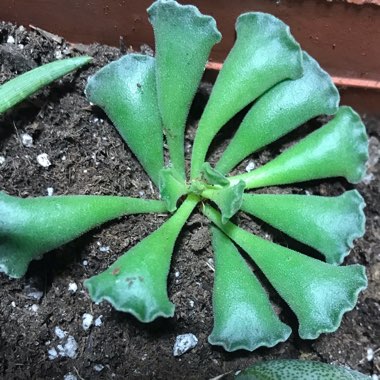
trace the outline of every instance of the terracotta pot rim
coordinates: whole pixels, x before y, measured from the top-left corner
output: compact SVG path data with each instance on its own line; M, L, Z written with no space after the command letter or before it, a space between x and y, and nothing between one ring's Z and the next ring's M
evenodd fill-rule
M332 76L333 81L336 85L340 87L359 88L375 90L380 90L380 81L367 79L363 79L351 77ZM223 65L222 63L218 62L208 62L206 66L206 70L216 71L220 71Z

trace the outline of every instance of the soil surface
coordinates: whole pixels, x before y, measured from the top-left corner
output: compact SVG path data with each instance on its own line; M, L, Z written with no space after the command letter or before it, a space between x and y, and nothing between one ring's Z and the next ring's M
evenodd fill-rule
M138 322L131 316L116 311L107 303L94 305L83 287L83 280L107 268L116 258L162 224L167 215L124 217L95 230L33 263L24 278L15 281L0 273L0 379L128 379L132 378L177 379L207 379L244 368L257 361L278 358L301 358L345 365L367 374L380 374L380 251L380 178L379 173L380 121L363 116L370 136L371 157L366 180L357 187L366 200L367 232L357 243L345 263L360 263L366 266L369 283L368 289L362 293L354 310L346 314L338 331L313 341L303 341L296 335L297 323L287 306L274 298L283 319L292 325L294 332L288 341L270 349L260 349L250 353L240 351L232 354L207 344L207 338L213 326L211 300L213 281L213 264L207 222L197 210L188 221L177 242L168 282L170 299L177 305L174 318L145 325ZM123 46L119 49L102 46L71 45L60 39L0 22L0 83L36 66L62 57L89 54L95 58L93 64L58 81L0 118L0 190L22 197L46 196L50 190L57 194L88 194L123 195L157 198L158 193L114 128L101 111L90 106L83 94L86 78L102 66L126 53ZM336 195L352 187L343 180L314 181L291 187L272 188L266 191L306 194ZM238 170L243 171L250 159L257 167L321 124L321 120L315 120L241 164ZM289 247L308 252L307 248L240 212L237 218L242 226L260 235ZM187 152L191 146L198 118L212 86L204 83L200 88L191 111L186 137ZM180 357L173 357L173 347L177 334L192 333L199 339L197 346ZM238 124L239 117L220 133L220 141L230 138L232 128ZM48 155L51 166L45 169L35 159L41 152ZM85 312L94 318L91 328L84 330L82 323ZM216 143L213 147L211 162L219 155L225 145ZM22 145L22 136L25 132L33 138L32 147ZM74 339L78 346L72 357L54 356L66 348L66 355L75 347ZM150 55L151 50L145 46L141 49Z

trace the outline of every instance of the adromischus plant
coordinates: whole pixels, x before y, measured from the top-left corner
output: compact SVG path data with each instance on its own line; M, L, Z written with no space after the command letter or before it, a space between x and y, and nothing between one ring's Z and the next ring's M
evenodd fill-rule
M279 380L283 379L312 380L325 380L329 379L338 380L368 380L371 378L359 372L345 367L328 364L314 361L302 360L271 360L262 362L256 363L248 368L241 371L233 377L237 380Z
M364 174L368 148L365 128L358 115L349 107L338 107L339 95L330 78L293 38L285 24L273 16L262 13L247 13L240 16L236 23L237 39L221 70L199 123L192 151L190 177L186 176L184 152L184 134L187 116L211 49L221 38L213 17L203 15L193 6L183 6L172 0L157 0L148 10L156 41L156 57L129 54L103 68L88 80L86 94L90 102L99 106L105 111L160 192L162 201L105 196L64 196L30 199L20 199L2 194L0 200L0 268L14 278L23 276L30 261L108 220L131 213L168 211L174 213L160 228L125 253L105 271L84 282L94 302L108 301L118 310L131 313L141 322L149 322L159 317L172 317L175 309L167 294L167 279L174 244L185 222L198 204L209 219L215 258L215 275L213 299L214 327L208 341L231 351L239 349L252 350L262 346L271 347L289 338L292 329L280 320L260 282L236 247L243 249L297 316L300 336L305 339L315 339L322 333L336 331L344 313L355 306L359 292L367 285L364 267L360 265L339 266L357 238L364 234L364 201L355 189L336 197L250 193L250 189L332 177L344 177L351 183L358 183ZM242 160L318 115L334 115L331 121L285 151L270 162L248 173L231 176L225 176ZM240 228L229 220L240 210L255 216L323 254L326 260L321 261L258 237ZM253 104L214 169L205 161L210 144L224 124L245 107ZM168 146L170 163L164 164L164 136Z

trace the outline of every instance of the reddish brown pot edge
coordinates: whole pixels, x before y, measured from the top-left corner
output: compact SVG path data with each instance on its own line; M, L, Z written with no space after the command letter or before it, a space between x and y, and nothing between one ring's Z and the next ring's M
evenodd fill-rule
M216 45L211 54L211 62L223 62L233 44L235 37L234 25L236 17L240 14L249 11L259 11L271 13L290 25L292 33L302 46L308 52L334 77L337 84L349 88L351 93L356 90L361 95L350 97L351 104L364 112L380 114L380 103L372 101L380 98L378 93L380 78L380 7L372 4L355 5L342 1L310 0L306 1L292 0L271 1L265 0L217 0L182 0L183 3L196 5L203 13L213 15L223 36L222 42ZM121 36L127 45L139 50L141 44L146 43L153 47L153 33L146 14L146 8L151 4L152 0L93 0L89 1L69 0L2 0L0 11L0 19L26 25L32 24L54 33L61 35L70 41L85 43L97 42L117 46Z

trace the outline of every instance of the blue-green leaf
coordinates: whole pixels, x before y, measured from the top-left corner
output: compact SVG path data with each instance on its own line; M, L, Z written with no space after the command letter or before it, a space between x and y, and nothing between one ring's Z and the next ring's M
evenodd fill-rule
M287 80L275 86L259 98L245 117L225 151L216 165L216 169L226 174L242 160L250 154L281 137L307 121L317 116L326 114L331 115L337 113L339 101L339 94L329 75L321 69L318 63L303 51L303 62L304 72L302 78L291 80Z
M364 235L365 227L365 216L363 210L365 204L363 199L357 191L353 190L346 192L338 197L323 197L319 196L272 194L244 194L243 199L242 210L261 219L298 240L316 249L324 255L328 263L335 264L340 264L353 246L353 240Z
M174 305L169 301L166 284L174 245L179 233L187 219L198 202L198 198L190 195L172 217L157 230L124 254L105 271L85 281L85 286L94 302L109 301L116 310L130 313L142 322L150 322L159 317L171 317L174 313Z
M136 213L163 212L167 209L162 201L135 199L127 197L99 196L60 196L29 198L25 199L10 196L0 191L0 272L4 272L11 277L18 278L24 275L30 262L41 257L45 253L54 249L76 238L91 229L109 220L125 215Z
M191 167L191 177L195 178L199 175L210 144L216 134L234 115L269 89L285 79L301 77L303 71L302 66L302 53L299 45L290 34L289 27L272 15L257 12L242 14L237 20L236 27L237 39L225 62L214 86L210 97L199 123L194 142Z
M136 54L129 54L105 66L94 75L89 78L85 93L90 102L99 106L104 110L152 180L158 186L159 171L164 167L163 150L163 136L161 118L157 101L155 73L155 59L146 55Z
M221 36L212 17L201 14L196 7L189 5L182 5L172 0L157 0L148 10L149 18L154 28L156 51L156 69L158 100L169 150L172 166L185 179L184 142L184 130L189 110L203 73L211 49L214 44L220 41Z
M280 342L287 340L292 330L280 320L271 307L268 297L257 278L252 272L231 241L218 229L212 226L212 240L215 256L215 274L213 296L214 328L208 339L211 344L220 345L227 351L233 351L241 349L252 351L260 347L272 347Z
M368 158L368 139L365 127L358 114L349 107L342 107L331 121L288 149L268 163L251 172L231 177L230 182L235 183L241 180L245 181L247 189L267 186L287 184L317 179L342 176L352 183L358 183L364 175L366 162Z

